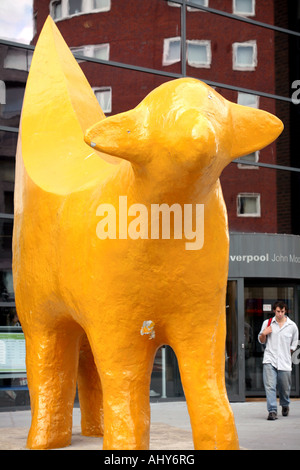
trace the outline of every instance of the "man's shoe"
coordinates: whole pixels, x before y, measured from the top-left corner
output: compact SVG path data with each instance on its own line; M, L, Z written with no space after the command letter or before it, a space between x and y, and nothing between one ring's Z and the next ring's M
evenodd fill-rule
M277 418L277 413L275 412L270 412L267 419L270 420L276 420Z
M282 409L282 416L288 416L289 412L289 407L287 406L283 406Z

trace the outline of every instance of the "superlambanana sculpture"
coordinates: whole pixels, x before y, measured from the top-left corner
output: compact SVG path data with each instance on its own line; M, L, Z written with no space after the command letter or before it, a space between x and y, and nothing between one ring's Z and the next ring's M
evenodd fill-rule
M17 311L25 334L27 370L32 410L32 420L27 447L42 449L66 446L71 442L72 410L77 380L82 414L82 430L84 434L104 434L103 449L147 449L149 445L149 385L155 353L162 344L169 344L176 353L191 421L195 449L238 449L238 440L233 415L227 398L224 377L225 337L225 298L228 264L228 238L227 217L219 180L220 173L231 160L266 146L279 135L283 127L281 121L266 112L230 103L205 84L193 79L180 79L166 83L153 91L135 109L106 119L90 87L52 20L48 18L39 39L33 58L24 100L16 166L15 215L13 242L13 271Z

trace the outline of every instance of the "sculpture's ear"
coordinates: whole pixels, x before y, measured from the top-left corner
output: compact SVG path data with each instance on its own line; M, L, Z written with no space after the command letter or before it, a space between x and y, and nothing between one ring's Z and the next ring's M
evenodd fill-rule
M147 153L145 146L147 139L147 130L144 124L144 113L142 107L138 106L132 110L112 116L100 121L91 127L86 131L84 139L86 143L96 150L107 154L125 159L133 163L144 163Z
M232 143L231 160L251 153L265 147L274 141L281 133L283 129L283 122L275 116L265 111L240 105L234 103L230 103L232 119Z

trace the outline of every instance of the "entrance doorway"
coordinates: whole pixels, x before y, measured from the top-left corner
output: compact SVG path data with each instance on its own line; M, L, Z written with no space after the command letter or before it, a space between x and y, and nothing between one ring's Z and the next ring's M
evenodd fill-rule
M263 383L263 367L262 362L263 358L264 348L257 340L263 321L274 316L273 311L273 303L278 300L284 301L287 305L289 318L297 323L298 314L297 303L297 291L294 285L290 284L267 283L248 280L245 283L244 293L245 311L245 392L247 396L264 396L265 394ZM299 368L294 366L292 374L292 384L291 395L295 395L299 387Z

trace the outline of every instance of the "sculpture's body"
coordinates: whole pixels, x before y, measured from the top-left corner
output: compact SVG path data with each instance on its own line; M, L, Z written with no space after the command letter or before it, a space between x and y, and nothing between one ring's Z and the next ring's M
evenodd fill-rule
M195 80L186 79L170 82L155 90L134 110L105 120L88 85L52 22L48 19L36 49L23 107L22 136L18 149L16 185L13 270L17 308L26 339L28 379L33 417L27 445L32 448L44 448L68 445L71 438L71 420L79 360L79 393L85 434L102 434L102 421L100 385L87 341L79 356L80 344L86 333L101 379L103 393L104 449L147 449L149 444L149 386L153 361L157 348L168 343L176 353L191 420L195 449L237 449L238 441L231 409L228 402L224 380L225 332L225 299L228 263L228 235L226 211L218 178L222 170L232 159L262 147L274 140L282 129L280 120L264 112L232 105L207 86ZM186 250L185 239L101 239L95 234L100 217L95 214L100 204L113 204L118 214L119 196L126 195L128 206L138 202L149 209L151 204L204 204L204 244L200 250ZM98 121L102 121L88 131L85 138L95 149L122 158L112 163L101 158L83 140L84 131ZM150 320L154 323L155 338L140 334L143 323Z

